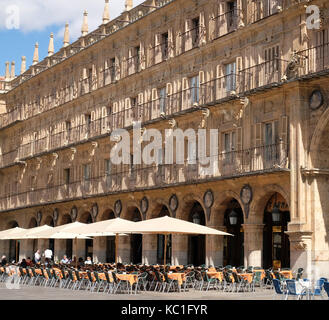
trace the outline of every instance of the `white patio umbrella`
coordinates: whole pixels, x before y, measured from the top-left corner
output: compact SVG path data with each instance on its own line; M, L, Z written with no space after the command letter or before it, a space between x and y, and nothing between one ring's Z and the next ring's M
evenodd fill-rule
M118 237L121 235L127 235L119 230L127 228L127 226L137 224L131 221L119 218L114 218L116 219L111 219L98 222L90 224L87 224L78 229L79 234L84 235L95 237L115 236L115 262L117 265L118 251Z
M14 235L20 232L25 231L27 229L16 227L14 228L13 228L1 231L0 234L0 240L11 240L6 237L8 237L12 235ZM18 242L16 239L16 245L15 243L16 249L16 261L18 261Z
M166 263L166 255L167 239L167 235L172 234L191 234L214 235L220 235L233 236L233 235L222 231L197 224L179 219L169 217L165 215L165 217L156 218L138 222L117 228L116 232L129 233L152 234L162 234L165 236L164 257L164 266Z
M74 239L76 247L77 247L77 239L90 239L90 237L88 237L79 233L78 232L78 231L81 227L86 225L86 224L78 222L73 222L75 223L71 223L55 227L47 230L43 230L38 232L36 232L24 238L27 239ZM76 267L77 265L77 260L76 262Z
M16 232L13 232L5 236L0 236L0 239L7 240L20 240L31 239L31 238L34 234L39 232L53 229L54 228L47 225L43 225L43 226L36 227L34 228L17 230Z

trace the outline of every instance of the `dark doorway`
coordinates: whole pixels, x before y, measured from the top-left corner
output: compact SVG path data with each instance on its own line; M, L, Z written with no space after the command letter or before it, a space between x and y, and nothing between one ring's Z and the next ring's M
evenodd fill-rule
M19 260L20 245L20 241L18 240L9 240L9 260L7 261L12 262L12 261L19 262L15 259ZM19 227L18 223L16 222L12 222L9 227L9 229Z
M133 234L131 237L131 262L134 264L141 264L142 262L142 240L143 238L141 234ZM141 221L141 218L139 210L136 207L133 213L132 220L132 221L136 222Z
M110 237L106 237L106 261L107 263L111 263L115 262L115 237L113 236L108 236ZM115 219L115 215L113 211L109 211L103 216L104 220L106 220Z
M65 253L69 259L73 259L73 239L67 239L66 242L66 248ZM67 224L72 223L71 215L67 214L63 217L63 225Z
M93 257L93 240L91 239L86 239L85 242L85 259L87 259L87 257ZM91 224L93 222L92 219L91 215L88 212L88 214L85 221L87 221L84 223Z
M157 236L157 263L162 264L163 264L164 260L164 256L165 236L160 234L158 235ZM169 263L171 262L172 252L172 238L170 234L167 238L166 258L166 262ZM162 206L161 210L158 216L159 217L170 216L169 210L166 206Z
M188 243L188 264L192 264L195 266L199 266L205 264L205 235L195 235L189 236ZM203 209L199 203L195 202L191 210L189 220L191 222L202 225L205 225L205 217Z
M224 216L224 224L227 228L227 232L235 236L224 236L224 242L223 265L244 266L244 235L242 226L243 222L243 214L242 209L239 204L237 200L232 199L229 204Z
M288 222L290 222L290 213L288 204L280 194L276 193L271 197L266 206L264 213L264 218L263 247L263 267L268 268L272 267L277 268L290 268L290 246L289 237L285 233L287 230ZM278 220L273 215L273 209L277 214Z

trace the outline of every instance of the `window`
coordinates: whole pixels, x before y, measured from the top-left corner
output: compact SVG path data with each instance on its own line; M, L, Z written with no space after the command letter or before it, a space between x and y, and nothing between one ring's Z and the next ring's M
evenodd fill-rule
M68 169L64 169L64 183L68 185L69 183L70 185L70 168L66 168Z
M231 27L235 26L236 22L237 10L237 1L231 1L227 2L227 19L228 29L230 30Z
M199 76L195 76L195 77L190 78L190 87L191 93L190 91L191 97L191 99L192 105L200 103L199 102Z
M91 118L91 114L86 114L85 117L86 129L87 133L89 133L91 124L92 122Z
M107 176L111 175L112 165L111 161L110 159L106 159L105 162L105 175Z
M278 151L276 143L277 144L279 140L278 131L278 121L274 121L266 123L265 122L264 130L265 130L264 134L265 142L264 140L265 146L265 160L269 161L277 159L279 150Z
M234 152L236 148L236 136L235 131L231 131L233 132L228 132L223 134L223 146L222 148L224 155L223 159L225 164L233 163L234 157Z
M168 32L161 34L161 41L162 47L161 45L162 51L162 59L164 60L168 58Z
M111 82L114 82L116 77L115 59L116 58L111 58L110 60L110 64L109 66L110 68Z
M265 50L264 58L265 62L265 74L270 74L274 72L279 70L279 46L274 46L276 47L272 47Z
M68 141L70 139L71 127L71 123L70 121L66 121L65 125L66 129L67 137Z
M83 179L85 180L89 180L90 178L90 164L86 164L84 165L83 166Z
M236 62L231 62L233 63L227 64L225 66L225 71L226 87L226 91L228 92L235 91L236 89Z
M131 109L132 108L137 106L137 97L134 97L130 98L131 102L130 100L131 105Z
M192 20L192 31L191 29L192 35L191 33L192 39L192 46L193 48L199 45L199 36L200 30L199 32L200 24L200 18L198 17L193 19Z
M166 113L166 87L159 89L159 97L160 109L160 113Z
M136 46L138 47L135 47L135 51L136 63L136 71L139 71L140 65L140 50L141 52L140 46Z

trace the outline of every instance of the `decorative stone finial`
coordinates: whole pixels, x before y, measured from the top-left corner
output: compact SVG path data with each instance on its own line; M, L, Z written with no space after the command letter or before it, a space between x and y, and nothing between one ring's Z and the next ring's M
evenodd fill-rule
M5 69L5 78L6 80L10 79L10 62L7 61L5 64L6 68Z
M88 33L88 13L86 9L84 12L83 23L81 31L82 36L86 36Z
M67 22L65 25L64 38L63 43L63 47L67 47L69 45L70 41L69 29L69 25Z
M133 7L133 0L125 0L125 11L130 11Z
M16 62L12 61L11 66L11 71L10 78L13 79L15 78L15 63Z
M110 20L109 5L109 0L105 0L105 5L103 15L103 24L107 24Z
M21 61L21 74L25 73L26 69L26 57L24 56L22 56Z
M50 38L48 50L48 57L52 56L54 53L54 37L53 33L51 33Z
M38 48L39 46L37 42L35 45L35 48L33 58L33 65L37 64L39 61L39 53Z

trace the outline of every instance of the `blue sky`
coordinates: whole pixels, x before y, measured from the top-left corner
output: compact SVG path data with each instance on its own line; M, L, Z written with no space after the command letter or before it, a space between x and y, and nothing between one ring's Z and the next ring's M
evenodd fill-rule
M70 26L70 41L72 42L80 36L83 16L83 12L86 8L88 12L89 32L97 28L102 22L102 18L105 0L0 0L0 75L4 75L5 71L5 61L15 61L16 65L16 75L20 74L21 62L21 57L26 55L27 63L27 69L32 63L35 42L39 42L39 54L40 62L48 53L48 48L50 33L54 32L55 52L62 46L65 22L68 22ZM110 0L110 16L112 20L124 11L125 0ZM143 2L143 0L133 0L134 6ZM14 29L17 25L18 29Z

